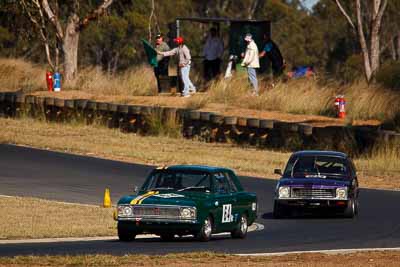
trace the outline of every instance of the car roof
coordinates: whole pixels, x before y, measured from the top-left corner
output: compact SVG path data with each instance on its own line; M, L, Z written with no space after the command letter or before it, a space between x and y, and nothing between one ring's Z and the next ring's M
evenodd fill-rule
M156 169L163 170L182 171L190 171L209 172L228 171L232 171L232 170L227 168L210 166L202 165L174 165L170 166L167 166L159 167Z
M348 155L342 152L334 151L329 151L311 150L304 150L302 151L298 151L293 153L292 156L331 156L343 158L345 159L348 158Z

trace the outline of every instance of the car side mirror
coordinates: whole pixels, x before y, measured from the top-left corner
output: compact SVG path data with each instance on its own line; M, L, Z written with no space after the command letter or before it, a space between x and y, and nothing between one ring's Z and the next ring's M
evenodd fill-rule
M274 174L277 174L282 176L282 170L280 169L275 169L274 172Z
M135 194L138 193L138 186L135 185L134 188L134 192Z

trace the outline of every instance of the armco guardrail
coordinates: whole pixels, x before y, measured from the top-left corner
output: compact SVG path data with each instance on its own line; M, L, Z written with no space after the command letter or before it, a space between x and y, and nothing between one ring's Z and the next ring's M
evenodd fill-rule
M327 149L343 151L353 155L365 152L372 148L375 144L386 142L400 144L400 134L395 132L382 130L377 126L337 126L315 127L308 124L287 122L255 118L224 116L210 112L167 107L135 105L128 105L100 102L84 99L67 100L50 97L44 97L11 93L0 93L0 117L17 117L26 116L60 122L81 121L87 124L100 123L111 128L118 128L122 131L138 133L144 135L149 133L149 121L156 116L161 122L173 119L182 124L182 135L187 138L193 138L208 142L227 142L237 144L284 150L315 149Z

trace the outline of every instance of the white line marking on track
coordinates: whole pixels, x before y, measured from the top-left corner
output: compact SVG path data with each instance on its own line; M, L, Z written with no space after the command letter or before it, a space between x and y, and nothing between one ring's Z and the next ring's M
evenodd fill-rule
M347 254L359 252L364 252L385 251L400 251L400 247L396 247L394 248L373 248L351 249L342 249L324 250L320 250L298 251L282 252L266 253L257 253L239 254L235 254L233 255L244 256L258 257L263 256L283 256L293 254L320 253L333 255L338 254Z

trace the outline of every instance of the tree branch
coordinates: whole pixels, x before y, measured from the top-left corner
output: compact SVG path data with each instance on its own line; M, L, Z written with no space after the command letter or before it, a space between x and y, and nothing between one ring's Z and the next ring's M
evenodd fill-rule
M20 2L32 23L38 28L41 37L44 45L45 47L46 56L48 63L52 69L52 70L56 69L51 59L50 51L50 47L46 30L44 17L43 14L42 9L38 0L33 0L32 3L35 4L36 8L37 8L40 15L40 23L36 20L30 11L25 1L26 0L21 0Z
M54 13L50 7L48 1L46 0L42 0L42 5L50 21L52 22L56 29L56 33L57 37L61 40L64 38L64 34L59 20L57 16L54 15Z
M152 28L151 30L152 19L154 15L154 11L155 7L154 0L151 0L151 12L149 18L148 30L149 32L149 38L148 38L151 43L152 37Z
M383 4L380 5L377 15L375 19L376 23L376 27L379 32L379 28L380 30L382 18L387 6L387 0L384 0Z
M335 0L336 3L339 9L343 15L344 15L348 22L350 24L354 31L356 30L356 27L352 20L346 11L341 4L340 0Z
M107 9L113 2L113 0L104 0L102 4L95 10L94 10L87 15L79 24L79 29L77 30L81 30L83 29L88 25L90 21L98 19L98 18L104 14Z

